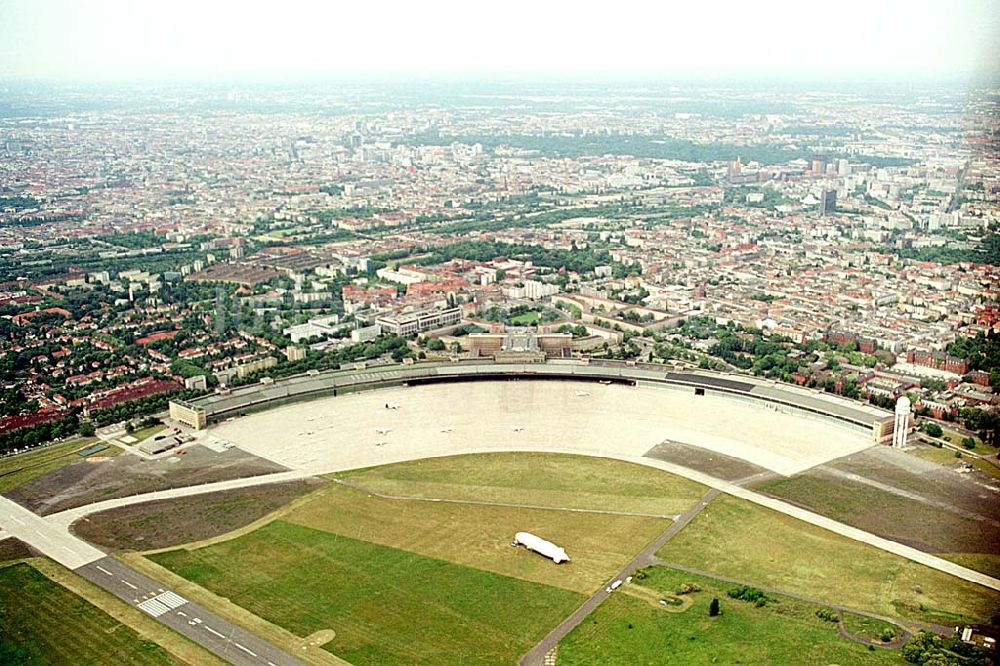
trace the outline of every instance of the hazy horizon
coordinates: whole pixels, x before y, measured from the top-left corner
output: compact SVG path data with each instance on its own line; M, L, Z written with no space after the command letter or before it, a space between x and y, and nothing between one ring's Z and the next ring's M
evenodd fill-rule
M178 2L168 5L108 0L84 4L61 0L8 0L0 4L0 81L16 82L169 84L174 83L298 83L420 80L450 82L478 81L503 82L589 81L796 84L806 83L897 82L901 84L994 83L1000 76L997 47L1000 30L1000 3L984 0L953 3L845 1L834 6L779 2L766 5L707 3L681 7L647 7L635 2L617 3L614 11L562 2L541 5L515 1L496 11L449 1L426 5L388 1L362 6L330 6L295 0L277 5Z

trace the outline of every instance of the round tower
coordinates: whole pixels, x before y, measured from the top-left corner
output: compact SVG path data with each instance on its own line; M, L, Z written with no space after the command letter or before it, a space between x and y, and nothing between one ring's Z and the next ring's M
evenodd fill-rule
M906 445L906 441L909 428L911 405L909 398L904 395L899 398L896 403L893 436L893 448L902 448Z

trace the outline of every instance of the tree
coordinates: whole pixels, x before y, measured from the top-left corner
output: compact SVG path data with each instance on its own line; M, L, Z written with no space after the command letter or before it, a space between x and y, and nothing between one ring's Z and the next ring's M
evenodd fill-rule
M717 617L720 613L720 606L718 598L713 598L710 603L709 610L709 617Z
M943 434L943 430L939 424L933 423L929 423L925 425L925 430L927 434L933 437L941 437Z

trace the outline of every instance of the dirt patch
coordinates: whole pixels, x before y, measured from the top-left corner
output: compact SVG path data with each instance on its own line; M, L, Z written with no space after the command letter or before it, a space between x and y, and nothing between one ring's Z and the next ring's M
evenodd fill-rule
M0 564L16 561L26 558L38 556L39 554L27 544L15 538L11 537L0 541Z
M216 452L201 446L193 446L183 455L172 455L152 461L132 455L122 455L97 461L82 461L49 472L4 494L9 498L42 516L104 500L155 491L277 472L286 471L282 466L237 449Z
M728 481L734 481L762 473L768 473L767 469L743 460L718 453L707 449L668 440L659 444L644 454L643 456L683 466Z
M953 467L945 467L920 458L916 455L888 447L873 447L864 451L833 461L816 469L820 470L827 469L851 474L924 497L935 503L945 503L963 512L980 515L990 519L1000 521L1000 481L976 470L968 473L958 473Z
M304 639L303 644L310 647L320 647L332 641L336 636L335 631L330 629L316 631Z
M788 478L765 483L757 487L759 491L883 537L929 552L1000 553L1000 513L996 501L982 495L987 492L970 478L932 464L925 469L922 459L911 465L909 460L864 452ZM914 457L897 451L898 456Z
M171 547L218 536L252 523L297 498L323 486L327 482L317 479L306 479L301 481L279 484L272 484L168 500L163 500L113 509L89 516L73 524L72 531L77 535L97 545L114 550L148 550Z
M663 593L633 583L625 585L621 589L621 593L644 601L656 609L676 613L685 611L692 605L693 601L690 596L685 596L681 597Z

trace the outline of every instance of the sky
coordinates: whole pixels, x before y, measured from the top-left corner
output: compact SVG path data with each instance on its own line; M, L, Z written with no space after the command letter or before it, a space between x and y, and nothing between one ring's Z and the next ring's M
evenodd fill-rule
M850 0L818 1L616 0L503 0L499 2L395 0L257 1L179 0L0 0L0 79L87 81L362 79L370 77L602 77L703 79L882 80L996 79L1000 74L1000 0Z

